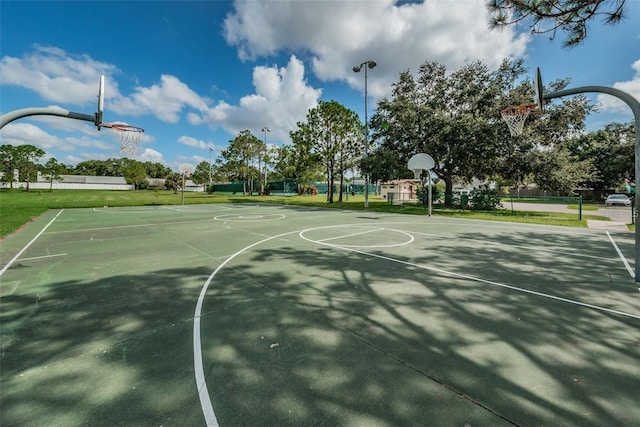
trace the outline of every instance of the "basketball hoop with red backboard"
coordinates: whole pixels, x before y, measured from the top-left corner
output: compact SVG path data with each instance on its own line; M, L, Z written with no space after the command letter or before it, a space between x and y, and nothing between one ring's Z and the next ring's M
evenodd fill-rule
M534 79L535 103L512 106L506 108L501 111L501 116L507 125L512 136L517 136L522 134L525 123L530 114L541 114L543 111L543 88L540 69L536 68Z
M98 110L95 115L95 124L100 131L102 127L111 128L121 144L120 153L129 158L134 158L137 144L140 140L143 133L144 133L144 129L124 123L103 123L104 98L105 82L105 76L100 76L98 96Z

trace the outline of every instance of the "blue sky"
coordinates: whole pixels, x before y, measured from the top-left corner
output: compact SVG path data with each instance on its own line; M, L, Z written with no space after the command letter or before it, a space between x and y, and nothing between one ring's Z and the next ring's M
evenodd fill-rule
M551 41L548 35L531 36L527 27L511 27L502 31L488 31L485 0L428 0L417 2L389 0L153 1L1 1L0 6L0 114L23 108L56 106L75 112L94 114L100 74L106 75L104 122L128 123L146 129L135 156L137 160L159 162L177 171L217 157L238 132L247 128L260 138L266 137L261 129L268 126L267 143L281 145L289 142L288 134L320 100L336 100L364 117L364 73L353 73L353 66L370 59L379 65L368 72L369 116L374 112L376 100L390 94L391 86L402 70L416 71L424 61L438 61L452 71L477 58L494 69L504 58L523 58L531 71L539 65L545 82L568 77L572 87L591 85L613 86L640 98L640 0L627 0L626 21L616 26L603 26L598 20L592 21L587 42L573 49L562 48L563 32ZM57 117L39 116L15 121L0 130L1 144L34 144L62 163L74 165L83 160L119 157L119 144L109 129L96 130L91 123ZM629 108L607 95L591 98L601 104L601 112L589 118L589 130L596 130L611 122L629 122L632 118Z

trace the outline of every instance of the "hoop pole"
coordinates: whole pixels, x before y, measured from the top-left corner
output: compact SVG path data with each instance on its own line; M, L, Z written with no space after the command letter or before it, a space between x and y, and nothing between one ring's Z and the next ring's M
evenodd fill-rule
M73 112L57 107L35 107L29 108L15 110L0 116L0 130L7 124L15 120L25 117L37 115L44 115L57 116L80 120L92 122L97 125L97 119L96 114L92 115Z
M590 92L602 93L610 95L615 97L626 103L631 108L634 118L635 142L635 189L636 193L635 202L635 209L636 213L640 207L640 201L637 195L638 190L640 187L640 102L630 94L614 88L603 86L585 86L576 88L559 91L547 94L543 94L543 100L547 100L560 97ZM636 227L635 232L635 282L640 284L640 227Z
M428 170L428 216L431 217L432 213L432 180L430 170Z

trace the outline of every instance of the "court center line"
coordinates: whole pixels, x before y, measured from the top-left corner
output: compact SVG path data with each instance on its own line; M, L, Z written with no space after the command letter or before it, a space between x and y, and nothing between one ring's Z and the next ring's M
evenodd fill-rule
M537 296L601 311L633 318L640 320L640 315L633 314L611 309L566 298L505 284L476 277L432 267L392 258L378 254L370 253L355 249L332 244L315 241L316 243L339 249L353 252L385 260L440 273L446 275L487 284ZM310 241L310 240L301 235L303 239Z
M35 237L15 255L0 271L0 276L18 259L46 230L62 213L64 209L57 213L54 217Z
M338 236L320 240L317 242L324 242L332 240L341 239L348 237L356 236L379 231L384 229L382 228L375 228L377 229L372 229L363 231L361 232Z
M627 270L632 278L635 278L635 273L624 256L623 255L621 251L608 231L606 231L606 233L615 250L625 266Z

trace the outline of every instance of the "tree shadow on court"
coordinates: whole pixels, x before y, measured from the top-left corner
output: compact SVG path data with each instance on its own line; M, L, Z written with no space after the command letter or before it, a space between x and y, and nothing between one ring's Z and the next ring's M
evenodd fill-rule
M452 261L464 255L464 245L440 248L436 253L427 243L417 242L414 254L373 252L377 257L321 246L258 247L230 261L213 279L202 309L201 338L207 387L220 425L630 425L639 418L635 403L638 381L637 320L516 292L441 271L458 269L460 274L504 282L517 272L515 267L503 268L505 257L517 264L518 256L498 246L483 248L483 257L468 257L458 264ZM193 312L201 288L211 271L207 268L163 269L147 275L117 275L107 279L52 283L44 295L18 293L2 298L2 425L88 425L204 425L194 378L193 357ZM526 268L552 269L553 260L533 254L533 260L521 260L520 280L527 280ZM526 243L516 238L504 241L512 247ZM588 280L590 273L576 270L577 279ZM420 265L432 265L441 270L425 270Z
M415 374L413 382L420 381L441 387L439 394L458 393L488 413L500 414L515 424L546 424L595 425L628 423L637 419L638 411L630 410L638 384L638 354L633 344L637 339L637 320L561 301L498 287L464 277L402 265L352 253L326 248L305 252L296 248L256 251L252 259L259 267L255 281L278 296L342 332L346 341L356 340L362 348L363 364L368 365L374 354L382 355L397 368L396 377L406 369ZM488 248L482 260L466 258L464 275L476 277L489 277L485 280L497 281L496 262L510 254L510 250ZM452 259L460 256L459 247L453 252L442 251L426 260L412 260L416 264L426 263L443 268L444 264L433 258ZM401 404L386 397L376 404L381 414L397 414ZM264 270L264 263L275 265L287 273L284 278ZM590 281L594 272L583 272L574 280ZM236 268L249 275L253 264L244 264ZM409 423L411 418L400 418L387 421L393 424ZM597 243L586 242L581 251L590 245L595 252L602 249ZM349 382L347 396L362 388ZM426 408L439 408L438 402L425 402ZM520 276L527 280L525 261ZM545 259L534 259L531 263L540 266ZM280 319L277 310L267 318ZM530 246L534 237L525 241ZM301 353L308 346L300 345ZM516 240L511 245L524 243Z
M197 402L193 377L192 325L193 311L199 290L210 272L209 268L176 268L140 275L118 275L98 280L54 282L42 294L29 294L25 285L12 294L1 297L2 351L2 393L0 399L0 422L3 426L58 425L199 425L202 419Z

